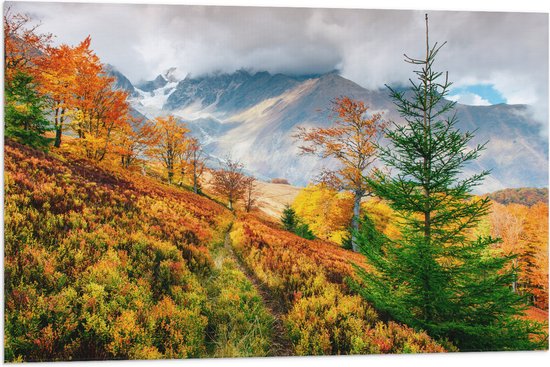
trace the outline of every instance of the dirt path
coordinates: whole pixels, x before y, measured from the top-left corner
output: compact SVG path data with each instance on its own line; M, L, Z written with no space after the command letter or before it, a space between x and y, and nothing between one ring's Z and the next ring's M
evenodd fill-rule
M287 335L286 329L283 323L284 307L281 301L273 296L270 290L252 273L235 253L232 245L230 236L231 228L226 233L224 242L224 246L229 254L235 261L239 269L245 275L255 288L262 299L262 302L267 310L272 314L274 321L272 328L272 356L289 356L293 355L293 349L292 344Z

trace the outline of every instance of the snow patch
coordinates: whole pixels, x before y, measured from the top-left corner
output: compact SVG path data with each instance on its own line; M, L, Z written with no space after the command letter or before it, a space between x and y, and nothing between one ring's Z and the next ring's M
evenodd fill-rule
M169 82L164 86L149 92L144 91L138 88L134 88L140 96L129 99L130 104L137 110L148 118L154 118L160 116L165 115L167 111L163 111L163 107L170 95L174 92L178 82Z

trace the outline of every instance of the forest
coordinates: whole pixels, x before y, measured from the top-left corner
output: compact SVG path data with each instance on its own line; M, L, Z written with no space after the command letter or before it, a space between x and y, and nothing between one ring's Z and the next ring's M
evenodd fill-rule
M115 87L115 81L92 48L91 36L74 45L54 45L54 35L42 33L31 17L6 9L4 16L5 65L4 220L4 358L5 362L177 358L538 350L548 350L548 189L512 189L480 196L471 192L490 172L481 171L468 178L460 175L465 164L476 160L486 146L468 146L474 134L456 129L455 103L446 99L450 84L445 73L433 70L433 62L444 44L428 44L428 19L426 15L426 56L419 59L405 57L416 69L409 93L388 89L404 122L385 121L383 114L373 114L365 103L343 95L329 103L335 123L329 127L299 127L294 136L302 154L335 161L337 169L320 171L315 181L302 188L277 217L260 210L259 179L248 174L243 162L226 156L220 167L211 168L203 145L177 117L169 115L150 120L136 114L128 103L128 93ZM276 178L271 184L289 185L285 178Z

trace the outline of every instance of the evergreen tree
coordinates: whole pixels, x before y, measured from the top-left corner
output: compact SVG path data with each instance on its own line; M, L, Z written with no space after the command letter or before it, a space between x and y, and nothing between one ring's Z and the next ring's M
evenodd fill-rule
M285 230L292 232L301 237L307 239L311 240L315 239L315 235L313 233L310 229L308 224L303 222L303 220L299 217L297 215L294 209L290 205L286 205L281 218L281 222Z
M513 293L510 287L514 278L514 269L508 265L512 257L500 257L492 250L497 238L474 236L476 225L490 210L489 198L475 198L470 193L473 187L480 184L488 172L484 171L463 179L463 168L478 157L484 146L467 147L474 135L470 132L462 132L456 128L455 103L444 99L450 86L447 75L433 70L434 59L443 45L430 46L428 38L428 19L426 14L426 53L423 59L406 58L406 62L418 66L417 81L411 80L411 92L402 92L389 88L395 104L405 124L393 123L393 128L387 132L388 146L379 148L382 161L394 172L392 176L380 173L368 182L376 194L387 201L399 216L399 223L402 237L391 240L371 230L373 226L365 222L358 236L358 245L376 271L368 272L356 266L356 270L362 279L361 285L354 283L359 292L378 309L394 319L418 329L426 330L431 336L441 340L449 340L464 351L487 350L528 350L544 346L529 337L538 330L534 324L519 318L526 306L523 298Z
M352 250L352 239L354 234L361 238L361 243L366 244L371 247L376 245L379 249L386 237L380 232L376 229L374 221L369 217L366 213L359 221L359 230L354 230L351 226L348 230L348 232L342 241L342 247L345 249Z
M45 132L51 130L49 123L44 114L45 100L36 90L32 76L19 72L18 71L9 82L6 82L5 91L5 133L6 137L11 137L23 143L34 147L43 148L47 147L52 140L43 136Z
M310 240L314 240L315 236L311 230L310 231L309 225L305 223L299 222L296 228L293 232L297 235L303 238Z
M286 205L281 218L281 223L283 224L283 228L288 231L294 232L297 226L298 222L297 216L295 211L290 205Z

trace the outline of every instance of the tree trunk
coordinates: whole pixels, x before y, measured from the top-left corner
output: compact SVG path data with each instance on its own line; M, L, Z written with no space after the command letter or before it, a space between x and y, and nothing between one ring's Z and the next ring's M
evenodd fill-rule
M169 168L168 171L168 183L172 183L174 175L174 173L173 169Z
M517 271L516 273L517 265L517 259L514 259L513 262L514 271L513 278L512 286L513 292L517 294L518 293L517 288Z
M360 209L361 199L363 195L359 192L355 192L354 199L353 213L352 222L352 230L354 231L352 234L352 250L355 252L359 252L359 248L358 248L356 236L355 232L359 230Z
M199 193L198 192L198 184L197 180L196 165L196 160L193 165L193 189L195 194Z
M55 130L55 139L54 146L55 148L59 148L61 144L62 130L61 126L57 126Z

